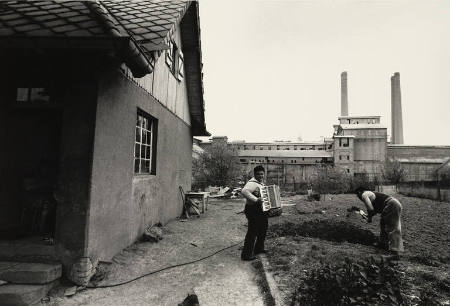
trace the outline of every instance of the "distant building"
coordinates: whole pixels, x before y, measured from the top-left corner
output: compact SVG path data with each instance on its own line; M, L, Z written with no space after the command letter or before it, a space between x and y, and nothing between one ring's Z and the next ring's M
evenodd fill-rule
M333 165L340 168L350 175L357 177L366 175L370 178L381 177L384 164L387 159L399 161L406 170L405 181L431 181L436 179L435 170L450 158L450 146L423 146L398 144L403 142L402 116L399 73L395 73L392 80L393 125L397 144L390 144L388 140L387 128L381 124L381 116L360 116L348 115L347 72L342 72L341 77L341 114L338 118L339 124L335 124L332 138L327 138L317 142L293 142L285 141L263 142L228 141L227 136L213 137L210 142L206 142L199 144L202 148L206 149L214 143L227 143L238 150L239 162L248 172L257 164L263 164L266 168L269 182L288 185L308 181L317 171L317 167L321 165Z

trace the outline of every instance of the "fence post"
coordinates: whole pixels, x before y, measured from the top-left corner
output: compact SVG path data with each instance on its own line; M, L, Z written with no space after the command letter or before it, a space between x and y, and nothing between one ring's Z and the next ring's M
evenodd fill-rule
M441 201L441 191L440 186L439 173L437 173L437 188L438 200Z

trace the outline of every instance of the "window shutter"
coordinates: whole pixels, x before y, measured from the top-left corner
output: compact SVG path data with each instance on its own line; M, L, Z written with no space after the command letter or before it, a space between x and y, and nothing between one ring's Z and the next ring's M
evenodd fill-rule
M172 41L169 41L169 48L170 49L166 50L166 56L165 61L166 59L166 63L171 70L173 61L172 49L173 51Z
M184 57L181 51L182 50L179 50L178 63L177 79L180 81L182 81L184 77Z

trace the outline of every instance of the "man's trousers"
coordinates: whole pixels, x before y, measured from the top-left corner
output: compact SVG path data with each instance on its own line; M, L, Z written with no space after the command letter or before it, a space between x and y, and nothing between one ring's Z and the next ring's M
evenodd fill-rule
M256 252L256 254L264 251L264 243L268 226L268 217L266 212L262 212L262 208L255 206L257 205L247 206L246 204L245 210L245 214L248 220L248 227L247 232L245 238L244 247L241 256L243 258L247 258L253 256Z

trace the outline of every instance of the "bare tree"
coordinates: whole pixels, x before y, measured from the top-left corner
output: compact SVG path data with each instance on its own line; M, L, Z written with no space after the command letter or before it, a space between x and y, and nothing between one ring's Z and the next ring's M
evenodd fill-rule
M235 184L235 181L239 179L240 171L237 154L237 149L224 143L214 143L193 162L193 177L194 185L198 188L203 188L209 185L216 186L229 186Z
M384 179L387 183L393 184L397 184L403 180L406 176L406 171L398 160L394 159L395 160L386 159L385 163L382 170L382 174Z

